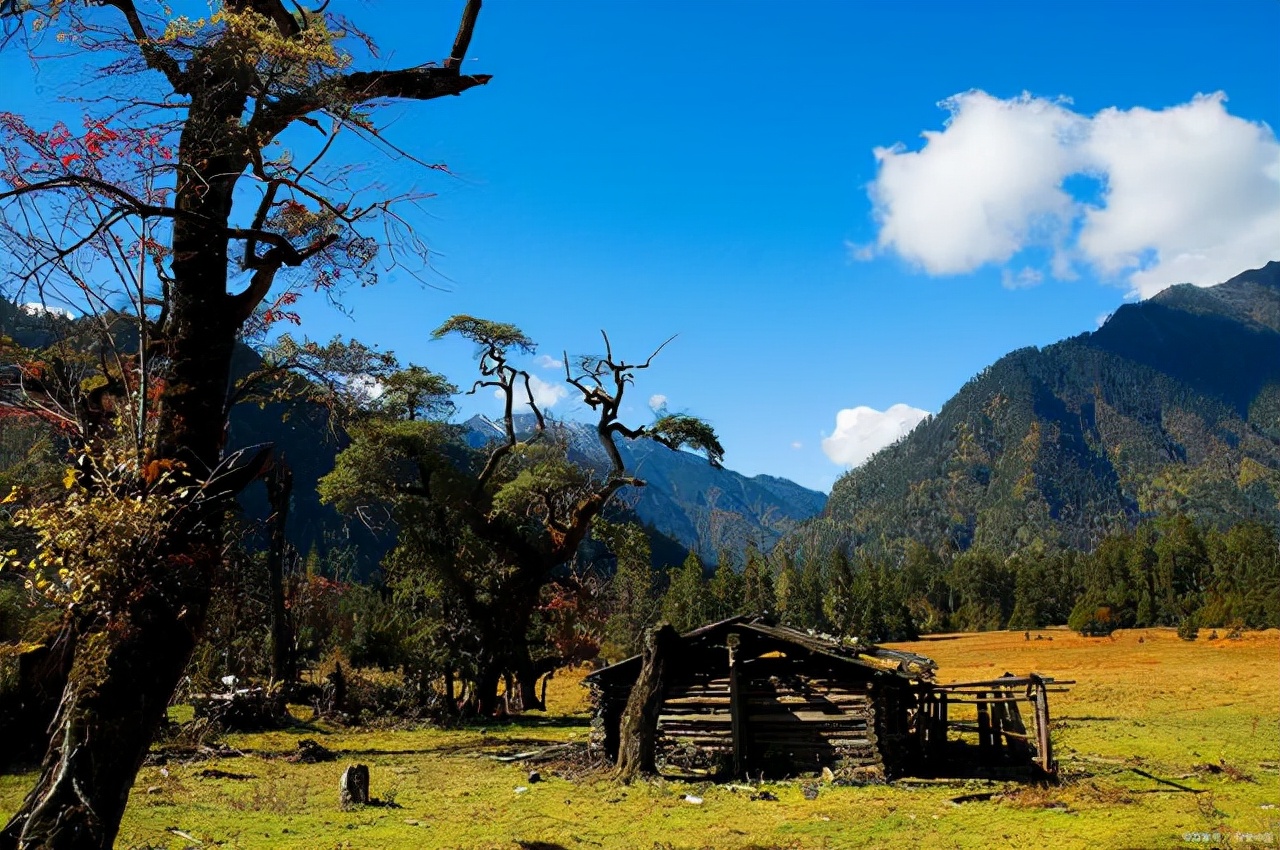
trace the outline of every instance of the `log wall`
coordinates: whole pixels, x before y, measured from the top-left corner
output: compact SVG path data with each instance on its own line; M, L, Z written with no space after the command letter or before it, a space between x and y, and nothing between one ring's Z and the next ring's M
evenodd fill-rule
M880 736L890 730L895 737L906 735L905 723L888 725L877 708L882 698L899 696L891 686L879 695L871 678L862 681L838 677L832 671L804 665L782 658L759 658L742 663L740 685L745 746L740 758L747 773L779 776L818 772L823 768L858 776L883 775L885 763ZM671 769L725 772L733 762L734 746L729 677L721 671L688 675L670 684L659 718L659 761Z

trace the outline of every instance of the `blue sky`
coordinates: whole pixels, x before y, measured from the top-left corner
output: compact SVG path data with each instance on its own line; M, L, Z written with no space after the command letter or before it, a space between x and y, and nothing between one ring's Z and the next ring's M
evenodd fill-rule
M421 159L448 163L451 178L359 148L373 178L397 189L411 185L437 193L408 219L434 250L435 290L400 274L348 296L351 318L311 305L303 329L314 337L357 336L466 382L471 352L461 344L429 341L430 331L452 313L470 313L521 325L551 355L598 350L599 329L608 329L616 349L639 358L672 334L679 334L634 389L632 416L646 422L651 395L664 395L671 410L703 415L720 431L731 469L780 475L823 490L874 441L897 433L877 412L897 404L934 412L973 374L1013 348L1044 344L1088 330L1126 299L1150 294L1172 280L1217 281L1280 249L1280 166L1273 128L1280 125L1280 79L1273 64L1280 3L670 3L485 0L466 70L494 74L490 85L444 101L390 107L379 114L389 137ZM447 55L462 2L408 4L371 0L341 9L380 43L385 67L416 64ZM9 55L0 64L7 78L1 108L56 115L50 96L67 92L69 76L41 67L33 99L29 69ZM475 399L465 410L497 411L489 399ZM578 415L566 398L551 412Z

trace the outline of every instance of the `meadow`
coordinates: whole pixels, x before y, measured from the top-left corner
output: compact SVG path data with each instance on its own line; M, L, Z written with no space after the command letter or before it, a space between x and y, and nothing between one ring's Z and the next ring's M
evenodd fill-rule
M1182 641L1167 629L1130 630L1099 639L1055 630L944 635L901 646L937 659L940 681L958 681L1033 670L1078 683L1053 699L1054 740L1063 781L1048 787L979 780L943 784L906 781L862 788L823 784L811 800L814 778L752 786L654 780L625 787L575 765L537 764L541 781L529 782L529 767L492 758L585 739L589 727L581 671L560 673L551 685L548 714L453 729L349 729L307 724L279 732L225 736L225 744L243 755L145 766L138 777L116 846L123 848L527 848L989 848L1156 848L1276 846L1280 832L1280 632L1272 630L1229 639ZM344 810L338 806L338 775L351 762L369 764L374 805ZM15 811L33 776L0 775L0 817ZM297 765L284 759L306 737L339 754L336 761Z

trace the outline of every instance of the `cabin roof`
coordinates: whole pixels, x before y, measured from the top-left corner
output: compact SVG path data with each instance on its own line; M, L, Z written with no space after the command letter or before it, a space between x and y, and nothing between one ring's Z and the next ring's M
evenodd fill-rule
M680 637L686 646L723 644L729 634L753 635L782 648L790 646L846 664L911 680L931 680L937 665L932 659L914 653L843 641L832 636L801 630L778 624L766 616L739 615L686 632ZM636 655L589 674L584 680L593 683L604 683L637 677L642 656Z

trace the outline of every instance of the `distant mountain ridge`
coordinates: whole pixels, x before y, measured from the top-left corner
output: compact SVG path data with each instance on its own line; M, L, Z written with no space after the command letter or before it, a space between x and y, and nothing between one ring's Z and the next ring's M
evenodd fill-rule
M786 479L767 475L747 477L728 469L715 469L701 456L688 452L671 450L651 440L620 440L616 443L629 471L647 483L645 487L621 491L619 500L630 506L640 520L690 551L696 551L707 565L717 563L720 550L742 551L750 544L768 552L784 535L823 509L827 497ZM559 419L548 425L565 436L573 459L604 471L609 461L592 424ZM475 447L502 436L502 426L478 414L462 423ZM533 414L517 416L517 431L528 434L534 428Z
M974 377L934 417L836 482L824 514L792 534L786 545L822 549L909 537L937 549L983 545L1004 553L1036 542L1088 550L1110 531L1156 513L1183 512L1222 526L1250 518L1280 526L1280 263L1272 262L1213 287L1175 286L1144 302L1123 305L1097 330L1046 347L1013 351Z

